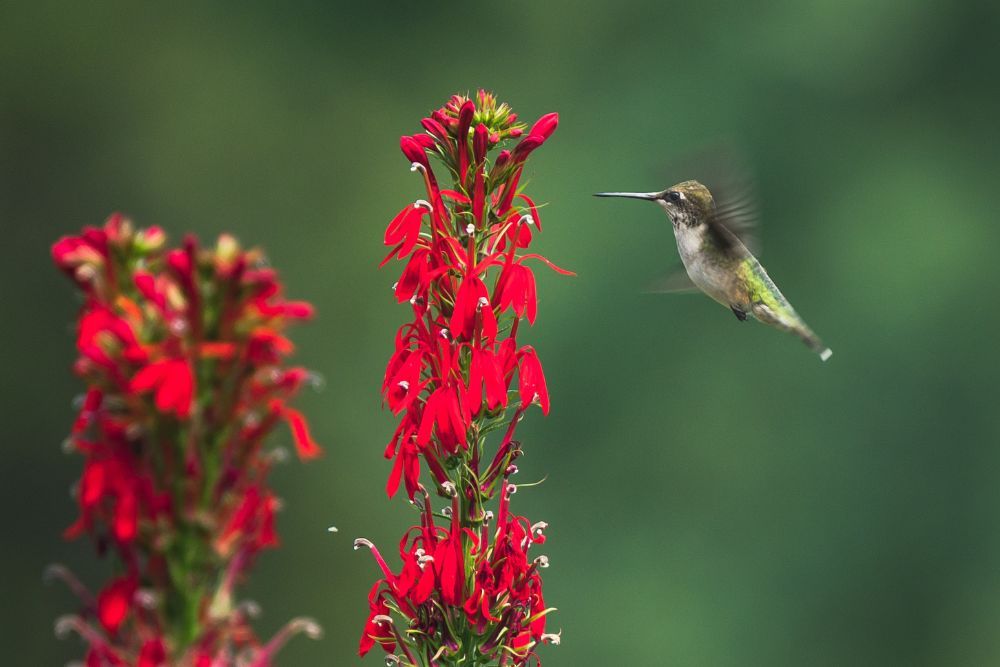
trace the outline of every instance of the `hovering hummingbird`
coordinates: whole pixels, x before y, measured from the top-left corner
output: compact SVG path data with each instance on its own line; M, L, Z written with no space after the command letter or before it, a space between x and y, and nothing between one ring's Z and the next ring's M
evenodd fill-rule
M682 291L695 287L730 309L740 321L745 321L749 315L763 323L797 335L825 362L833 353L797 314L747 246L752 245L749 234L753 221L752 209L739 200L716 202L709 190L699 182L691 180L680 183L660 192L645 193L625 192L603 192L594 196L636 198L655 202L663 208L671 220L679 254L687 272L669 277L655 291Z

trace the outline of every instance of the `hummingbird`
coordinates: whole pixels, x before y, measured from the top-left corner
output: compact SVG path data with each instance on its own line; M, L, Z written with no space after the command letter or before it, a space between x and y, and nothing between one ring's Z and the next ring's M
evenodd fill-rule
M667 278L655 291L683 291L697 288L733 312L739 321L744 321L750 316L765 324L796 335L825 362L833 353L808 326L777 287L764 268L748 247L752 242L749 232L753 222L753 210L740 200L716 202L708 188L698 181L690 180L679 183L659 192L604 192L594 194L599 197L625 197L655 202L664 209L672 224L679 254L686 271Z

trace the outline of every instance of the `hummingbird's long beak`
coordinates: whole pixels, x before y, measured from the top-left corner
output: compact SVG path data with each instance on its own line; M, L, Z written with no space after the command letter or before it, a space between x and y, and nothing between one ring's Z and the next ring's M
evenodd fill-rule
M655 200L662 194L657 192L649 193L623 192L603 192L601 193L595 193L594 196L599 197L614 197L631 198L647 200Z

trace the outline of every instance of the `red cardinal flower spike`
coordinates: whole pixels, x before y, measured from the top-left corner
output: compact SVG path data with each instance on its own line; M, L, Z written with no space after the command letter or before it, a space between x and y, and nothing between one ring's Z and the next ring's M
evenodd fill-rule
M400 147L427 191L413 204L408 205L388 224L383 241L391 250L382 265L397 259L406 261L394 289L397 302L411 305L413 320L399 328L382 387L385 405L401 420L384 453L393 460L386 489L391 497L402 486L421 512L420 522L405 534L398 551L401 565L397 575L371 542L360 537L354 546L370 548L382 574L368 597L368 614L358 646L362 656L378 645L387 653L387 664L437 666L460 664L519 665L539 662L535 651L541 643L558 643L560 635L545 632L549 608L543 598L540 570L549 563L536 549L544 540L544 522L534 524L510 512L510 498L517 488L511 481L522 445L513 438L516 425L532 404L548 414L550 401L541 363L533 347L516 342L522 318L534 324L537 314L536 274L524 262L536 258L560 273L567 273L536 254L524 254L541 228L535 202L517 189L527 158L551 137L558 126L558 114L543 115L527 133L510 108L483 90L471 99L457 95L421 122L426 134L402 137ZM440 189L428 158L437 158L454 181L448 189ZM432 510L433 496L443 499L443 508ZM511 151L502 145L520 139Z
M284 418L301 459L308 460L322 453L301 413L287 404L310 377L306 370L286 365L294 346L283 334L288 326L313 314L310 304L285 300L276 272L264 267L260 250L243 250L232 236L222 235L214 247L203 248L190 236L181 248L168 250L160 228L136 229L126 218L115 214L100 228L86 228L80 235L61 239L52 248L53 261L79 286L83 299L77 331L78 358L73 368L88 387L66 445L85 459L75 494L80 516L66 531L67 539L90 535L101 552L111 551L121 572L94 596L64 568L54 565L49 574L66 582L81 599L83 612L61 618L57 627L79 633L89 644L85 665L96 667L138 665L142 667L270 665L272 655L293 631L316 632L315 624L294 620L264 647L254 634L245 606L233 603L234 589L262 550L278 545L274 515L280 503L266 482L275 454L264 448L263 439ZM401 249L418 241L413 219L393 230Z

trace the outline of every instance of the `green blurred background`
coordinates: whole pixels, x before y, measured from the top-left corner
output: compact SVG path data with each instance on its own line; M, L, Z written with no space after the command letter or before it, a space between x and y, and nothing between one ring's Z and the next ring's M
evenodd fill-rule
M522 482L548 474L546 484L516 496L518 511L550 523L546 589L564 645L541 650L546 665L1000 665L1000 421L996 409L1000 310L997 306L998 5L993 1L784 2L756 7L749 3L409 3L230 4L178 10L127 3L5 3L0 10L0 283L3 296L2 483L4 600L0 607L5 665L59 665L83 652L78 640L55 641L51 622L75 606L67 591L40 583L45 563L63 561L93 585L108 572L85 542L64 543L59 533L75 517L68 491L81 461L60 451L80 385L70 374L76 302L70 284L51 267L47 248L56 238L122 209L139 222L210 237L225 229L266 248L293 295L316 303L320 316L296 333L300 361L327 377L326 389L300 400L328 453L317 464L281 466L273 481L286 502L279 524L284 548L262 556L246 594L262 603L264 636L295 614L315 616L327 630L320 643L296 638L279 658L280 665L357 665L356 647L376 566L350 542L364 535L390 551L413 516L401 499L385 499L382 450L395 422L379 405L379 385L395 329L408 315L389 298L397 267L378 271L384 223L422 191L396 144L453 92L491 87L527 120L560 111L560 130L532 159L530 193L548 204L537 249L580 275L567 279L539 270L540 316L524 339L539 348L554 398L551 417L532 414L519 431L526 445ZM660 167L721 138L743 147L757 175L764 216L764 263L798 309L836 352L825 365L791 337L736 319L706 298L641 294L641 286L678 259L664 217L650 205L590 198L599 189L653 190L693 175Z

